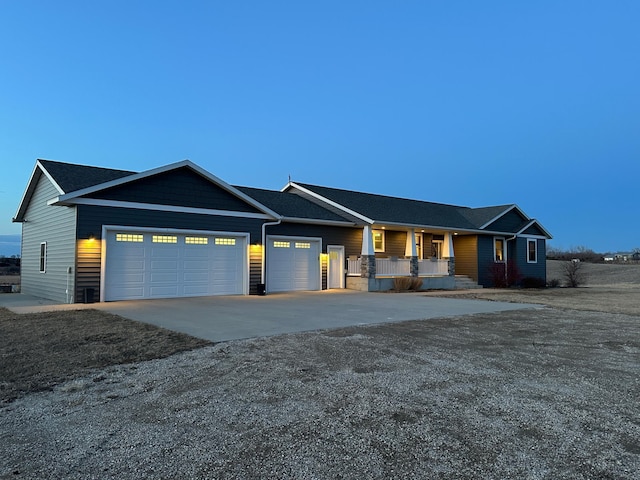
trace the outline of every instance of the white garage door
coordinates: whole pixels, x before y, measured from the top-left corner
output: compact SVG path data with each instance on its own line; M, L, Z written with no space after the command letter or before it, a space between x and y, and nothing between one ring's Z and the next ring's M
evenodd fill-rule
M279 237L268 239L267 264L267 280L266 287L268 292L279 292L303 290L320 290L320 241L315 239Z
M106 301L136 299L241 294L245 293L246 249L246 237L222 234L218 235L190 233L139 232L108 230L106 242L105 279L104 295Z

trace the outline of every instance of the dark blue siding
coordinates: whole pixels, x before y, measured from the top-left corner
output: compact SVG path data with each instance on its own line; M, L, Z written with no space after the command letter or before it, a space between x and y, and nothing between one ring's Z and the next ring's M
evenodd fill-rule
M546 284L546 261L545 240L540 239L536 239L537 247L537 262L533 263L528 263L527 238L519 237L509 244L513 244L511 258L515 260L522 278L529 277L542 279Z
M515 210L512 210L506 214L488 226L487 225L486 230L492 231L505 232L511 232L516 233L527 223L527 219L522 216Z
M110 207L105 207L78 205L77 234L78 238L88 238L89 234L93 234L96 238L100 238L103 225L115 225L158 228L168 228L219 231L244 232L250 233L250 243L261 243L261 226L264 220L243 218L205 215L186 213L145 210Z
M362 227L344 227L301 224L284 223L279 225L266 227L267 234L272 235L286 235L291 236L314 237L322 238L322 253L326 253L326 249L327 245L341 245L345 246L345 256L352 256L360 255L362 246Z
M494 261L494 237L492 236L479 235L477 238L478 272L478 283L486 287L490 287L493 286L491 271Z
M219 187L190 169L187 167L163 173L101 191L90 197L109 200L170 205L190 207L258 213L257 209L242 200Z

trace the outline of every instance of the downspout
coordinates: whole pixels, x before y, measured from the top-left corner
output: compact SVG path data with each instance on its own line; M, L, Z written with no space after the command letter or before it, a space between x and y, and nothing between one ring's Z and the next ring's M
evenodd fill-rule
M261 279L260 283L265 285L265 271L266 247L267 249L266 240L266 226L275 226L281 224L282 220L281 218L274 222L267 222L262 224L262 243L263 247L262 251L261 268Z

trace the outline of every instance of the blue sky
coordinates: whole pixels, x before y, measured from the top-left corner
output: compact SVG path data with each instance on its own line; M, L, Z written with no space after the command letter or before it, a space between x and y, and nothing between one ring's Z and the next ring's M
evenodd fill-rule
M640 224L636 217L640 171L640 3L634 1L596 2L587 0L554 2L471 1L335 2L121 1L95 2L0 0L0 235L20 233L20 225L10 223L37 158L140 171L188 158L229 183L266 188L281 188L288 179L342 188L470 206L517 203L528 215L537 218L554 236L551 245L561 248L583 245L598 251L627 250L640 246Z

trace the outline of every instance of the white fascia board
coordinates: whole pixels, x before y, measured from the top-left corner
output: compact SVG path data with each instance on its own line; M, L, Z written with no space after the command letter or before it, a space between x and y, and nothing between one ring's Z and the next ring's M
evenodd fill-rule
M22 217L26 210L27 205L31 198L35 189L37 182L43 174L52 184L57 191L61 195L65 193L62 189L40 162L38 158L33 169L17 210L15 217L11 220L14 222L20 222L24 219Z
M484 229L492 223L496 221L511 211L515 209L519 213L527 220L531 220L530 219L515 203L498 215L487 222L481 226L480 225L480 229Z
M330 226L337 226L352 227L357 225L353 222L343 221L335 221L329 220L313 219L293 217L282 217L282 222L292 223L309 224L323 225Z
M546 238L550 239L553 238L547 230L535 219L531 219L530 222L525 225L521 230L516 233L516 235L521 236L525 236L531 238ZM523 232L534 224L537 225L540 230L542 230L545 236L537 235L533 235L523 234Z
M131 202L106 200L87 198L77 198L64 201L55 201L55 199L48 202L49 205L89 205L107 207L148 210L181 213L192 213L196 214L258 219L271 220L273 217L267 214L259 213L232 211L178 206Z
M292 187L301 191L319 200L355 217L360 219L369 224L376 223L371 219L342 205L338 203L328 199L314 192L299 185L294 182L288 182L288 184L279 191L284 192L288 189Z
M121 185L149 177L155 175L184 167L188 167L213 183L249 204L259 210L273 218L280 218L280 215L223 181L189 160L184 160L170 164L127 176L97 185L66 194L62 194L59 198L58 202L63 202L109 188Z

